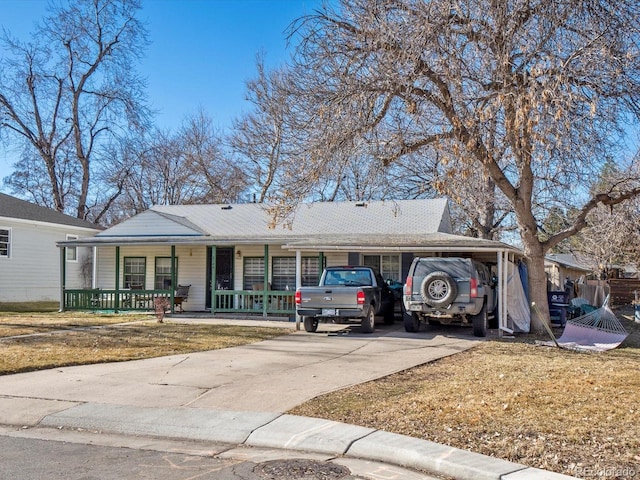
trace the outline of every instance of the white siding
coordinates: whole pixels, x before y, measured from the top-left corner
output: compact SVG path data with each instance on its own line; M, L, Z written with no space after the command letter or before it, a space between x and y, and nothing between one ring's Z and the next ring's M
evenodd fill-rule
M178 285L191 285L188 301L183 304L184 311L201 311L205 310L206 246L176 246L175 254L178 259ZM124 266L124 257L146 257L146 263L145 288L154 289L155 263L155 257L171 257L171 246L166 246L126 246L120 247L120 273L119 286L123 288ZM98 247L98 263L97 288L106 289L115 289L115 247Z
M0 226L11 228L11 252L9 258L0 258L0 302L59 301L60 297L60 252L55 242L67 240L67 235L87 236L94 233L76 227L0 219ZM74 262L66 262L66 288L80 288L91 285L90 267L86 269L89 273L88 278L82 277L82 263L91 259L91 248L78 248L78 260Z

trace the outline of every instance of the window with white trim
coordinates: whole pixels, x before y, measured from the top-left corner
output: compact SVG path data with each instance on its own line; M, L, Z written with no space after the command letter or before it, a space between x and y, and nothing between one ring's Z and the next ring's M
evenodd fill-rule
M124 257L124 288L145 289L146 265L146 257Z
M73 246L68 246L65 248L66 252L66 260L69 262L77 262L78 258L77 257L77 247ZM66 240L75 240L79 239L77 235L67 234L66 236Z
M400 255L363 255L363 265L371 267L378 270L381 274L384 280L393 279L391 280L401 281L400 264Z
M11 228L0 227L0 258L10 258L11 254L11 232L12 234Z
M171 272L171 257L155 257L155 273L154 288L160 290L158 289L170 290L172 281ZM178 277L178 257L175 258L176 276L176 280Z

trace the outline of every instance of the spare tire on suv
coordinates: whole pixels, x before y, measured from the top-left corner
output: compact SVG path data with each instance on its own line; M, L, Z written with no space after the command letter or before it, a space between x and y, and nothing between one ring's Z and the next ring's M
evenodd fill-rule
M456 282L448 273L441 271L437 271L428 275L422 282L420 289L421 296L426 304L436 307L444 307L450 305L456 297L458 292Z

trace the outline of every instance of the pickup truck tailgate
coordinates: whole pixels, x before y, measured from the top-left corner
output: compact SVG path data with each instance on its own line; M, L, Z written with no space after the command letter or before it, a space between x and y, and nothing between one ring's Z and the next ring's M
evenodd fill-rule
M357 288L352 287L332 286L326 287L305 287L301 292L301 299L300 308L332 308L336 309L345 308L354 308L357 304Z

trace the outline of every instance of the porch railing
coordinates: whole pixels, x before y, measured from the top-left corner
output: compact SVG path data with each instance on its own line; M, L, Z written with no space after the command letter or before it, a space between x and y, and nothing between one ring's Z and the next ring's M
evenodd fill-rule
M248 290L218 290L213 293L212 310L213 313L229 313L233 312L263 314L274 314L291 315L295 314L294 292L288 291L265 291L267 292Z
M156 298L163 297L170 299L171 295L171 291L165 290L114 290L92 289L64 289L64 310L108 310L121 311L136 310L143 311L154 310L154 301Z
M115 290L93 289L64 289L64 310L102 310L125 311L154 311L154 300L159 297L164 297L170 300L171 290ZM212 313L241 313L295 315L294 291L273 291L233 290L216 290L212 296Z

